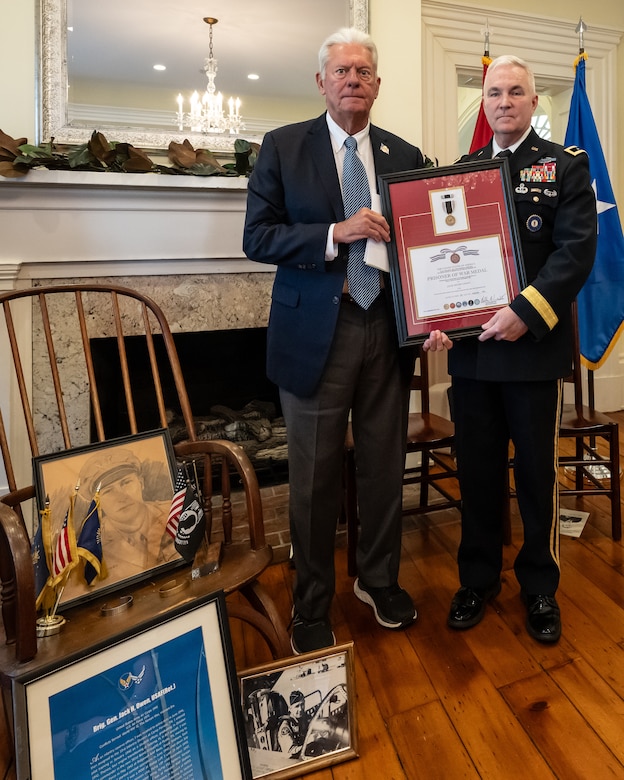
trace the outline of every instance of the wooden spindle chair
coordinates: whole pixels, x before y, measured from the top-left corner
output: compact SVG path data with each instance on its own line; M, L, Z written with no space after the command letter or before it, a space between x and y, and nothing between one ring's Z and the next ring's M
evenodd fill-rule
M0 410L0 445L9 489L0 501L0 573L2 584L2 615L7 644L15 646L16 660L23 663L36 655L34 580L29 538L34 530L29 527L35 515L31 459L77 446L168 427L172 405L183 420L187 437L173 446L177 458L200 461L207 525L212 538L222 542L222 557L219 568L191 587L245 596L228 604L230 615L242 619L260 631L275 658L292 654L286 630L275 606L257 579L272 561L272 551L265 539L261 498L257 478L248 456L240 446L225 440L211 441L199 440L172 332L160 307L148 297L125 287L100 284L70 284L60 286L23 289L0 294L0 307L12 359L3 369L13 376L19 402L10 410ZM92 339L115 338L119 358L114 376L95 369ZM129 339L138 336L145 340L146 364L139 369L128 354ZM123 434L109 432L111 392L115 395L114 417L128 428ZM85 643L102 641L96 622L84 638ZM60 337L59 317L72 333L69 339ZM77 616L88 609L87 603L68 608ZM101 381L117 381L120 387L103 389ZM8 658L0 652L0 676ZM235 479L239 500L233 501L232 483ZM236 524L233 518L235 507L242 515ZM190 577L190 563L180 575Z
M575 300L572 306L573 371L563 382L572 387L573 401L563 405L559 429L559 439L574 439L574 453L569 455L558 451L558 477L560 497L572 496L581 501L584 497L603 496L609 499L612 538L617 541L622 537L619 438L619 426L615 420L584 403L583 384L577 304ZM511 539L510 516L507 510L504 529L506 541ZM515 498L515 490L509 486L509 498ZM600 469L604 474L595 475L596 469ZM510 460L510 468L513 468L513 456ZM596 446L599 442L603 445L600 449ZM572 480L568 475L570 471L573 475Z
M619 427L616 421L584 403L577 306L576 300L572 307L573 335L573 373L566 381L573 385L573 402L563 406L559 432L560 439L574 439L575 446L574 455L559 454L560 497L573 496L579 499L590 496L604 496L610 500L611 532L613 540L620 540L622 535L619 445ZM573 471L573 486L568 488L569 481L562 470ZM596 446L600 441L605 445L602 451ZM596 474L597 467L605 476Z

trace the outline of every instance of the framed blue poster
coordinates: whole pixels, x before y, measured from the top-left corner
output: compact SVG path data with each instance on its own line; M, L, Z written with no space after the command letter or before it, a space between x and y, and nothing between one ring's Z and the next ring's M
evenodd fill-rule
M16 678L14 685L17 778L37 780L122 780L129 777L133 780L245 780L252 778L245 738L224 599L221 592L184 605L180 609L94 653L31 678Z

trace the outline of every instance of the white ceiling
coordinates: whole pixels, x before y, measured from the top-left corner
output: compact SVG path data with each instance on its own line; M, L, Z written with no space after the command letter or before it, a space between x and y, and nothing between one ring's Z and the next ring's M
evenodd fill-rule
M130 81L135 84L167 87L174 91L205 88L206 80L203 74L203 63L209 48L209 26L203 22L203 17L212 16L219 20L213 29L214 55L218 61L217 89L227 94L257 94L265 96L317 95L314 75L317 69L317 53L322 40L338 28L349 24L349 0L200 0L68 0L68 43L69 78L110 81ZM247 73L257 73L261 80L254 82L247 80ZM152 70L155 63L165 64L165 72Z

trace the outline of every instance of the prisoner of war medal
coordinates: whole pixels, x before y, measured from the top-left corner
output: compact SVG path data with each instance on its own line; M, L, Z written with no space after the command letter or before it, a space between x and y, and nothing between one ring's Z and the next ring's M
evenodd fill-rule
M454 208L453 197L454 197L452 193L446 193L442 195L442 200L444 204L447 215L445 219L447 225L451 226L455 224L456 220L452 213Z

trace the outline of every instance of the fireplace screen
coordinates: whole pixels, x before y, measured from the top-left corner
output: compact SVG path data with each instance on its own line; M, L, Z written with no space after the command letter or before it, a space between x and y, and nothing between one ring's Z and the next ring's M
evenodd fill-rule
M250 459L262 485L275 484L287 481L287 448L285 424L282 416L277 387L265 377L266 328L243 329L179 333L174 335L199 439L228 439L243 447ZM115 338L102 338L91 341L95 369L98 380L111 388L121 388L118 348ZM102 410L105 426L110 435L119 436L127 435L130 431L122 391L116 389L103 395ZM172 378L164 359L160 362L164 393L170 417L169 426L174 444L184 440L187 435L177 402L167 399L177 399ZM137 377L150 375L149 357L144 336L126 338L130 369ZM140 425L144 427L156 426L158 418L155 404L150 399L135 399ZM164 355L164 346L160 337L156 337L156 353Z

